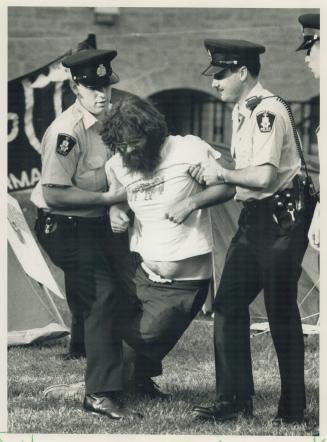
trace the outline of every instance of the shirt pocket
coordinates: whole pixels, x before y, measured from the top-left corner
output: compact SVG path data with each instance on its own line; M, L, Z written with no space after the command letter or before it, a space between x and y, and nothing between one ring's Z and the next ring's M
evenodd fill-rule
M83 170L79 172L75 179L76 185L81 188L85 190L96 191L105 191L107 188L107 181L105 171L105 165L106 159L99 155L97 156L92 156L86 159Z

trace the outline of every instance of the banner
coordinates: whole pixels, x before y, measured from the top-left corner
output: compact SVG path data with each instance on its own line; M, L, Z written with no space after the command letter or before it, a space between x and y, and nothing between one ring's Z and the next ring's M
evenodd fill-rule
M77 50L96 47L95 34L90 34L87 39L78 44L77 48L68 51L47 65L16 79L8 81L8 191L15 191L34 187L40 178L41 166L40 149L42 136L49 125L59 114L73 103L75 98L69 87L70 71L62 66L61 62L63 58Z

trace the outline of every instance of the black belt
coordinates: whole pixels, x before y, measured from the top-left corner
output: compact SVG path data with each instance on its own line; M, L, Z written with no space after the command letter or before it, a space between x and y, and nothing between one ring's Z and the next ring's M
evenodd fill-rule
M52 213L39 208L37 211L37 215L39 219L42 219L49 218L55 221L59 222L63 222L82 223L104 223L108 221L108 216L104 215L100 217L86 217L74 216L66 215L54 214Z
M247 210L261 210L273 208L275 207L275 203L278 198L285 198L285 197L294 199L295 194L294 193L294 189L292 188L290 189L284 189L280 191L275 192L274 194L268 197L258 200L242 201L243 206Z

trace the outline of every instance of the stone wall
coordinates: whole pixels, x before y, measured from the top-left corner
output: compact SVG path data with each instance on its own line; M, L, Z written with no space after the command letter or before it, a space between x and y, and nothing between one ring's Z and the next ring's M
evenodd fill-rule
M209 79L200 75L203 69L207 66L209 59L203 47L203 39L216 37L246 39L266 45L267 51L262 58L262 81L267 88L289 100L305 101L318 93L318 84L304 64L304 52L294 52L300 41L300 28L296 19L301 13L318 11L302 9L214 8L119 8L119 14L112 26L96 24L94 16L94 8L86 7L8 7L8 73L9 79L17 77L48 63L85 38L90 33L96 33L98 48L115 47L118 51L118 56L113 63L114 70L119 73L121 80L118 88L147 97L157 92L174 89L191 89L213 94Z

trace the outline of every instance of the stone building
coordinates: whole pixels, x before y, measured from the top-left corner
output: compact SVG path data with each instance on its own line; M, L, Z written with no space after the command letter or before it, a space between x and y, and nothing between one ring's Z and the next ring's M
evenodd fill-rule
M211 142L228 144L230 137L230 104L224 105L218 101L209 79L200 75L208 63L208 57L203 45L204 38L234 38L251 40L266 45L267 51L262 57L262 82L268 88L291 102L307 150L314 149L314 129L319 107L318 94L319 85L305 65L303 53L295 52L300 40L300 27L296 18L304 12L318 12L312 9L226 8L149 8L143 7L103 8L81 7L8 7L8 78L13 79L48 63L85 38L90 33L95 33L98 48L117 48L118 54L112 65L121 78L119 89L150 98L165 114L172 133L196 133Z

